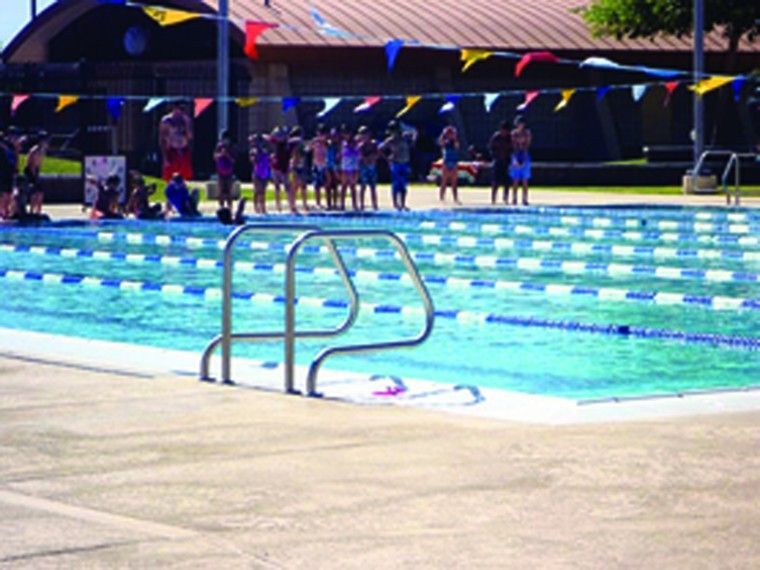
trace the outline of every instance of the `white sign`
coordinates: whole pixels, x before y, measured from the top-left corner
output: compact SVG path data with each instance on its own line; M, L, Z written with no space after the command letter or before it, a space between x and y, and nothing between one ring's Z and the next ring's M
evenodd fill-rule
M127 189L127 164L126 157L122 156L86 156L84 159L84 204L92 205L97 197L98 187L92 180L96 180L101 184L105 184L106 179L112 175L118 176L120 180L119 187L119 203L123 205L126 201Z

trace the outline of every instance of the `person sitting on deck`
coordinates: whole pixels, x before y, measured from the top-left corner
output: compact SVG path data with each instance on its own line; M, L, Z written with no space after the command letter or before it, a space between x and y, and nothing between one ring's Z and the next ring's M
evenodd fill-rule
M140 172L135 171L130 172L131 186L131 193L126 208L127 214L133 214L137 219L146 220L150 220L163 219L162 205L159 202L152 205L149 202L149 197L156 192L156 184L146 185Z
M30 187L29 180L23 175L17 175L15 179L11 208L12 212L9 219L22 223L39 222L49 221L50 219L46 214L31 212L29 207L33 190Z
M181 217L199 217L201 215L198 209L199 198L199 194L197 189L190 191L187 186L184 179L180 173L175 173L166 188L167 208L167 213L176 210Z
M112 174L106 178L105 185L99 180L92 180L98 188L97 195L94 202L91 214L91 219L123 219L123 217L118 211L119 188L120 180L118 175Z

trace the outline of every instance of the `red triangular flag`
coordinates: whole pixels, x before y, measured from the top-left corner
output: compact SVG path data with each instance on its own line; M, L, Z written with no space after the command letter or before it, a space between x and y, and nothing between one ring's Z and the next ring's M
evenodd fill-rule
M254 22L248 21L246 24L246 40L244 50L245 55L251 59L257 60L259 56L256 43L259 36L268 30L278 27L277 23L259 22Z
M20 94L18 95L13 95L11 106L11 114L14 115L19 107L31 96L27 94Z
M552 53L547 51L540 51L536 52L531 52L524 55L523 56L515 67L515 77L519 77L528 65L533 62L556 63L560 60L558 57Z
M517 106L517 110L523 111L540 95L540 91L536 90L531 91L526 91L524 95L524 102Z
M361 112L366 111L381 101L383 99L379 96L369 96L364 98L363 103L354 108L354 112Z
M678 87L681 83L678 81L672 81L664 84L666 89L667 93L664 103L665 107L669 105L671 98L674 92Z
M202 114L209 107L214 103L214 99L209 98L196 98L194 101L194 118L196 118Z

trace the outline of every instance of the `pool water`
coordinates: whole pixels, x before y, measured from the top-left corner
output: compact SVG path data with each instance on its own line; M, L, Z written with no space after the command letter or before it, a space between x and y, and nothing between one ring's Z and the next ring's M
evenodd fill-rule
M671 208L535 208L500 212L428 212L403 215L279 217L275 220L318 225L324 228L382 228L399 232L408 244L433 297L438 316L432 336L420 348L329 359L328 368L421 379L577 399L635 396L754 386L760 378L760 214L749 210ZM73 336L200 352L220 328L221 244L230 230L210 221L191 223L60 223L40 228L0 226L0 280L5 294L0 326ZM420 300L386 241L370 239L340 247L354 278L364 307L354 328L339 340L340 344L413 336L423 327ZM282 330L283 253L292 236L247 234L235 251L234 331ZM299 262L297 328L335 326L344 319L346 293L324 249L316 245L305 248ZM272 362L282 361L282 343L236 344L232 354ZM308 364L326 342L302 341L297 346L297 363Z

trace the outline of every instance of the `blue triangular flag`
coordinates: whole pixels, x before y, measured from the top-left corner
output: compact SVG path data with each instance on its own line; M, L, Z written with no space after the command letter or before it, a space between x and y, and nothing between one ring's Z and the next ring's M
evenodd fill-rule
M109 97L106 102L107 110L114 122L118 121L122 113L123 106L125 102L125 98L121 97Z
M596 89L596 97L597 101L599 101L603 100L606 94L610 91L611 87L609 86L603 86Z
M742 90L746 82L746 78L743 76L738 76L732 83L733 92L735 101L739 101L741 97Z
M150 98L143 109L143 112L146 113L150 112L159 106L163 104L166 100L166 98L160 97L154 97Z
M484 96L484 104L486 112L490 113L492 108L496 101L500 97L501 93L486 93Z
M290 109L294 107L300 103L300 97L284 97L282 100L282 112L285 113Z
M337 106L341 102L341 98L335 97L328 97L323 99L324 105L323 109L317 115L318 118L321 118L325 116Z
M632 95L634 102L638 102L642 99L648 88L648 86L643 84L637 85L632 85Z
M388 71L391 72L394 67L396 59L400 50L404 46L404 41L399 39L394 39L386 42L385 48L387 59L387 63Z

